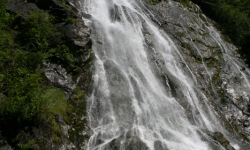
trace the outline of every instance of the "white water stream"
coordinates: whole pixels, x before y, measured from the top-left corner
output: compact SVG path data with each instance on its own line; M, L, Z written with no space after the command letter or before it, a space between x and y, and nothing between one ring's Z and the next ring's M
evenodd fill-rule
M202 132L205 130L213 132L218 131L227 134L221 125L216 116L208 105L206 96L198 89L195 86L197 79L189 69L189 76L187 76L177 62L181 60L185 62L174 44L169 37L158 28L148 17L149 11L139 1L133 0L83 0L83 12L92 16L84 21L91 29L92 33L93 49L96 58L94 66L93 79L93 92L89 99L88 111L93 132L88 144L88 150L101 150L118 149L125 150L129 149L136 150L142 150L146 149L155 150L205 150L220 149L225 149ZM175 94L181 95L181 99L176 99ZM181 103L190 109L184 109Z

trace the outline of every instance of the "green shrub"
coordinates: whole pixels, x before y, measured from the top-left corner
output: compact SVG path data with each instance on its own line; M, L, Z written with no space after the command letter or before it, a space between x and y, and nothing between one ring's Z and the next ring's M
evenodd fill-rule
M7 98L2 100L0 104L1 113L0 111L1 116L4 116L10 118L15 122L15 120L19 123L21 124L27 121L29 122L32 121L36 120L38 115L40 114L42 105L43 105L43 100L41 99L42 91L43 87L41 86L39 82L40 82L41 78L39 74L29 74L27 69L23 68L18 68L16 77L12 77L12 74L7 74L4 79L7 84L5 91L6 96L7 94Z
M69 17L65 19L65 23L68 24L76 24L77 20L75 18Z
M69 9L71 9L71 7L65 0L61 0L63 6Z
M76 70L80 70L77 64L78 60L74 56L67 46L63 44L59 45L53 44L52 39L59 34L53 24L53 17L52 17L44 11L40 11L32 12L28 18L24 20L21 19L17 21L18 16L6 12L4 0L0 0L0 83L0 116L1 134L11 140L15 138L24 127L34 127L47 124L50 132L49 136L53 137L55 142L60 142L62 134L61 130L56 118L59 116L67 117L67 112L66 108L73 106L68 104L64 94L62 90L54 88L47 84L47 81L43 74L41 67L40 68L42 61L52 61L59 62L65 66L69 70L75 71ZM23 141L15 145L17 149L33 149L36 142L36 140L30 140L28 141ZM84 93L82 92L78 92L77 99L83 98ZM76 20L69 18L65 20L69 23L74 23Z
M50 49L48 53L48 55L51 59L53 57L57 59L57 60L61 60L61 61L69 64L69 65L74 63L74 58L72 53L70 52L68 47L63 44L61 45L59 45L55 48Z
M31 140L25 143L22 142L18 144L18 147L22 150L30 150L34 149L35 144L35 140Z
M52 17L44 11L35 11L30 14L30 17L23 22L23 26L22 26L25 31L24 30L25 35L24 36L24 40L26 44L31 51L39 51L46 52L48 49L50 45L50 40L57 34L56 30L53 26L52 21L53 23L53 17Z

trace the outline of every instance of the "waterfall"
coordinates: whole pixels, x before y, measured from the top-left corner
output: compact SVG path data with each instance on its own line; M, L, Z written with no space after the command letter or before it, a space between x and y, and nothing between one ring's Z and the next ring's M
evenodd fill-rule
M238 144L224 128L215 111L210 105L206 93L197 87L198 83L197 78L183 57L178 48L165 31L160 28L161 24L150 10L139 0L82 0L82 12L89 16L84 18L85 24L90 27L91 31L92 47L95 57L93 76L93 89L91 94L88 99L88 112L93 133L89 140L88 146L87 150L147 150L221 150L225 149L220 143L215 141L210 135L213 133L221 133L228 138L232 146L236 149L241 148ZM211 35L218 39L211 28ZM224 45L220 44L223 50Z

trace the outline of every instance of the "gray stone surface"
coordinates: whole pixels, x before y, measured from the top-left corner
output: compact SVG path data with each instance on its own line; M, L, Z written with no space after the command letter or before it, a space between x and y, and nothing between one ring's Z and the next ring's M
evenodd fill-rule
M39 10L39 9L36 5L32 3L28 3L23 0L10 0L10 1L7 5L7 10L14 13L19 14L20 14L22 18L27 18L30 14L31 12Z
M191 70L197 78L197 87L204 92L210 101L209 102L221 116L223 118L227 118L223 121L230 122L232 128L237 129L239 134L250 137L250 124L249 93L245 92L244 86L246 86L245 79L249 80L249 71L247 71L247 67L241 59L239 59L239 55L235 46L225 40L221 34L220 35L214 34L221 32L216 30L213 26L215 23L204 16L198 6L191 4L188 8L179 3L171 0L166 0L154 5L148 5L151 11L153 11L159 23L159 30L166 32L176 45ZM184 65L182 70L186 70ZM150 36L146 38L150 40ZM219 38L222 41L218 41Z
M45 70L45 75L50 82L63 89L68 92L72 91L76 86L76 85L72 79L72 76L66 72L66 70L60 65L54 64L49 62L45 62L43 63Z

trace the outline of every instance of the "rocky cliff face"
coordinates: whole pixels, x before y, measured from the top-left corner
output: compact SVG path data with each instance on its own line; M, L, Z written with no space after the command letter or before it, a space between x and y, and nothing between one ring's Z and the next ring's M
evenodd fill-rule
M147 5L154 12L154 16L151 16L160 29L167 33L177 46L184 58L184 59L196 77L198 78L197 83L197 87L203 90L210 101L210 105L214 106L229 132L235 132L248 142L250 135L249 117L250 108L248 87L249 73L246 65L240 57L235 46L227 41L225 37L215 28L216 24L204 16L198 6L197 6L190 2L188 5L183 6L181 1L173 1L169 0L160 2L155 5ZM178 93L178 87L174 90ZM183 62L179 62L181 66ZM148 40L150 43L150 36ZM182 98L177 95L177 97Z
M214 107L226 128L229 131L243 139L249 142L250 134L250 109L249 92L246 86L250 86L245 82L249 80L250 73L243 61L240 59L235 46L225 41L219 33L213 26L215 23L205 17L197 6L191 3L184 7L181 3L170 0L145 0L148 8L153 14L148 14L152 21L164 32L168 33L169 38L171 38L184 58L185 64L181 60L177 63L185 70L190 70L195 74L189 74L190 77L194 76L198 79L196 82L197 90L201 90L205 93L209 100L209 104ZM46 77L52 86L58 87L64 91L68 100L75 104L76 108L70 115L70 121L66 123L61 116L57 116L57 120L60 125L62 133L62 141L59 143L54 143L48 136L45 140L47 143L43 146L37 146L36 149L86 149L86 144L88 140L88 136L91 134L88 125L88 120L85 112L86 102L84 98L76 99L79 94L76 90L85 91L84 95L88 92L91 79L91 63L93 56L91 49L90 31L83 23L82 16L89 17L81 13L78 1L72 0L63 1L53 0L48 0L45 2L41 0L30 0L26 1L20 0L10 0L7 9L13 13L19 13L23 19L27 18L31 12L41 9L45 10L49 10L49 13L56 17L55 26L63 34L54 39L54 43L66 43L70 50L77 54L76 56L79 61L79 65L84 70L76 75L71 73L67 66L61 62L51 61L44 61L42 68ZM227 149L233 149L225 138L221 133L206 133L215 140L216 140ZM148 149L138 138L126 144L133 150L140 149ZM179 103L188 110L189 108L185 102L181 101L181 95L178 95L179 87L173 84L171 89L176 93L175 97L179 99ZM45 138L43 135L46 129L34 129L34 136ZM11 149L6 140L0 140L0 149ZM107 149L117 149L118 145L114 139ZM153 40L149 33L145 33L146 41L148 44ZM66 18L74 18L74 23L70 24L65 21ZM161 149L161 143L156 144L159 150ZM162 62L154 60L160 67ZM191 113L188 119L192 120ZM184 65L187 63L188 67Z
M245 135L249 138L250 134L249 125L249 99L248 88L249 72L246 68L246 64L240 58L240 56L237 52L237 48L226 40L215 27L216 24L204 16L198 6L197 6L192 3L185 7L180 3L173 1L163 1L154 6L148 6L155 11L157 15L155 15L159 23L159 28L167 32L176 44L185 58L185 60L196 77L198 77L197 86L205 92L209 98L212 106L213 104L220 115L232 124L230 126L241 134Z

